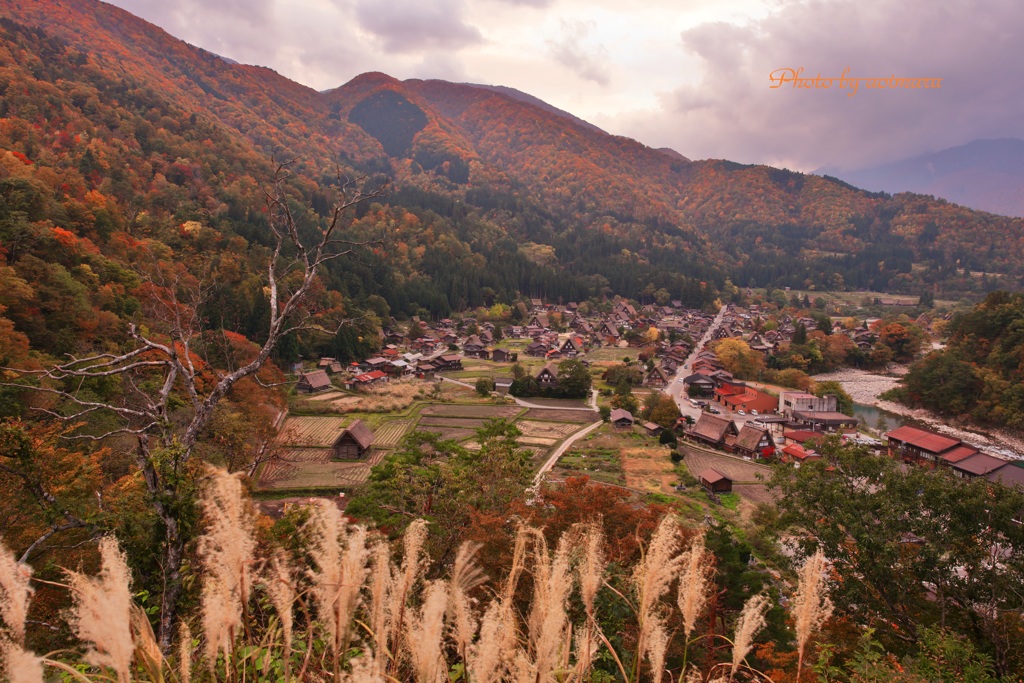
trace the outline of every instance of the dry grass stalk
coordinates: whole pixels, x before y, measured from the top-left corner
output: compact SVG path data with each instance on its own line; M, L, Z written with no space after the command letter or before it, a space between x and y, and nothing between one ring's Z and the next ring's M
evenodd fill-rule
M16 643L9 641L0 641L0 662L5 664L8 683L44 683L43 660L30 651L24 649Z
M282 629L284 671L286 681L290 676L290 661L294 619L293 614L293 608L297 595L295 580L296 573L287 557L282 551L278 550L271 559L265 580L267 593L278 614Z
M6 625L12 640L19 645L24 645L25 626L32 589L30 585L32 570L30 566L18 562L13 552L0 541L0 612Z
M733 646L733 654L729 680L731 681L738 667L752 649L754 637L766 624L765 614L772 603L766 594L762 593L752 597L745 603L744 608L736 624Z
M444 617L448 600L447 587L443 580L430 583L425 589L422 607L418 611L414 610L406 618L406 641L416 681L420 683L437 683L447 671L442 654L442 643L444 632Z
M379 679L383 676L388 648L388 639L390 628L388 621L388 596L394 587L396 568L391 560L390 549L386 543L378 543L372 550L372 570L370 584L369 626L376 650L376 655L373 660L373 675Z
M601 528L594 523L585 527L582 543L583 556L578 568L578 576L581 598L588 616L594 618L594 602L597 594L602 584L606 565L604 553L604 535Z
M646 639L646 648L645 655L650 665L653 683L660 683L664 672L666 655L669 642L669 635L663 620L658 616L652 616L648 628L649 633Z
M596 627L593 623L587 622L577 632L574 639L575 669L577 680L589 680L589 674L596 654L600 647L600 641L595 631Z
M115 671L120 683L127 683L130 679L132 658L134 650L130 626L132 601L130 591L131 575L124 555L113 537L104 537L98 542L102 565L99 575L93 578L65 569L74 600L74 605L69 622L78 638L92 645L85 655L86 661L98 667L109 667Z
M503 640L501 630L503 625L505 608L500 599L495 599L490 604L481 619L479 637L476 643L468 648L466 660L466 666L470 679L476 683L494 683L502 678L503 653L500 644Z
M198 539L198 551L206 571L201 594L203 615L202 620L206 642L206 653L210 667L214 666L218 652L223 650L226 657L233 649L235 636L243 625L247 625L248 600L251 587L250 573L255 546L252 515L246 500L240 475L232 475L223 470L213 470L201 500L207 532Z
M652 632L651 626L659 622L659 601L668 590L671 583L678 575L682 559L682 555L677 555L680 544L678 520L667 514L659 524L643 557L634 569L632 578L637 600L636 606L638 629L637 641L633 671L638 671L641 656L649 650L648 639Z
M534 590L528 622L530 642L534 657L533 662L539 681L554 680L553 673L561 661L561 650L567 639L568 620L566 612L566 604L572 589L571 550L568 533L561 538L553 556L549 554L543 534L538 530L532 529L535 550L533 572Z
M187 622L183 620L179 627L178 662L178 672L180 683L186 683L191 680L191 671L193 651L192 634L189 626Z
M150 681L163 681L163 676L165 660L160 649L148 617L143 609L135 604L131 605L131 628L135 644L136 662L147 674Z
M827 594L826 576L827 562L823 552L819 549L816 553L809 557L799 572L799 583L797 592L793 600L792 606L795 623L798 647L797 681L799 681L806 645L812 633L818 630L832 613L833 605Z
M312 543L311 552L316 567L316 571L310 571L312 582L312 594L317 605L319 617L330 638L336 678L340 669L340 657L347 647L353 617L359 601L360 591L365 578L369 551L366 545L367 532L365 527L355 526L348 530L346 523L336 505L329 500L319 500L313 507L308 525L311 530Z
M391 673L397 666L397 653L405 651L401 644L408 600L416 583L420 580L427 567L427 559L423 553L428 531L427 522L423 520L416 520L407 527L403 537L403 561L388 598L387 619L389 626L388 642L395 657L388 666Z
M688 641L706 604L713 573L709 555L706 548L703 535L696 537L689 550L682 555L682 572L679 583L677 603L683 619L684 629L684 641Z
M460 656L464 660L477 629L476 617L473 610L473 601L469 594L475 588L486 582L487 577L475 562L475 558L481 546L479 543L464 542L458 549L451 573L448 608L454 637Z

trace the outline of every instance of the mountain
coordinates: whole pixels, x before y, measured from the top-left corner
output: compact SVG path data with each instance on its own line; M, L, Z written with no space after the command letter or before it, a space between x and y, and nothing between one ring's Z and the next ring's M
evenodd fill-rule
M597 129L517 91L432 80L398 80L382 73L365 73L332 90L317 92L265 68L236 64L189 45L118 8L91 0L25 1L0 5L0 301L1 314L37 349L66 354L82 343L103 342L140 310L136 270L142 244L199 280L215 275L225 284L206 305L219 324L250 338L258 337L264 320L261 275L269 239L262 193L284 163L289 190L308 230L327 218L339 181L361 177L391 187L386 201L359 207L346 234L354 240L379 239L385 247L357 249L354 258L334 261L325 272L325 282L350 312L367 312L367 325L394 315L446 316L467 308L513 303L522 296L568 301L618 294L650 302L659 290L694 307L707 305L736 285L871 289L961 297L994 286L1014 287L1024 272L1024 221L974 211L927 196L865 192L837 179L718 160L696 161ZM324 347L302 338L281 352L288 358L317 353L347 358L365 350L373 336L346 330Z
M1024 140L1005 138L989 140L976 140L964 145L880 166L853 171L833 173L851 184L868 189L892 193L911 192L939 197L979 210L1010 216L1024 216Z

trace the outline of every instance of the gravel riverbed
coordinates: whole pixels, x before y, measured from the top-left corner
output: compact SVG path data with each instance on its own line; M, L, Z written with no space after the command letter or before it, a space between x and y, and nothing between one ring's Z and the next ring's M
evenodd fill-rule
M896 366L892 374L880 374L866 370L848 369L813 376L816 381L838 381L857 403L869 405L925 423L932 429L993 453L1018 459L1024 458L1024 436L998 429L987 429L983 431L960 422L947 420L927 410L910 408L901 404L879 399L880 394L898 385L899 376L906 373L906 367Z

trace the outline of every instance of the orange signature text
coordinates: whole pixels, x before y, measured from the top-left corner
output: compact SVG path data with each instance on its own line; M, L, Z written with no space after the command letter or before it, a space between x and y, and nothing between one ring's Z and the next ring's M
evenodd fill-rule
M848 98L854 96L861 85L868 89L884 90L915 89L940 89L943 78L904 78L893 75L888 78L856 77L850 76L850 67L846 67L839 77L824 77L819 73L815 76L804 76L805 69L802 67L797 69L789 68L775 69L769 76L771 89L777 89L789 84L789 87L800 89L829 89L833 87L847 91Z

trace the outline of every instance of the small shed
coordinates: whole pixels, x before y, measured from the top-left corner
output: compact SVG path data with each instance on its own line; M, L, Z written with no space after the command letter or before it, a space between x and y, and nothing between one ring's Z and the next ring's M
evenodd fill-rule
M707 468L698 473L698 478L702 486L710 493L728 493L732 491L732 480L728 477L715 469L711 468Z
M652 422L644 422L642 426L643 426L646 431L647 435L653 437L658 437L664 430L662 426Z
M635 420L630 412L624 409L613 409L610 414L610 420L613 426L617 430L632 430L633 425Z
M375 436L370 428L360 420L357 420L350 425L337 437L332 445L334 459L358 459L364 457L374 442Z
M325 370L318 370L300 374L296 387L296 391L300 393L314 393L326 390L332 387L331 382Z

